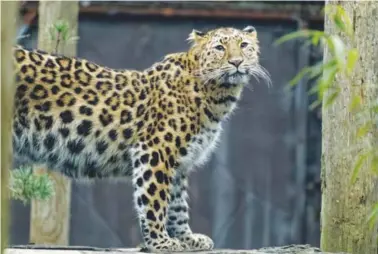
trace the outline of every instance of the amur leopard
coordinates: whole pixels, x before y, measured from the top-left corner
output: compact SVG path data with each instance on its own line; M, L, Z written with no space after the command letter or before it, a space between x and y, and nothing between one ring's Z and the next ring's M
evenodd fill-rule
M244 88L253 77L270 81L268 72L259 64L259 46L256 31L251 25L242 30L231 28L220 28L204 32L193 30L188 39L192 43L188 51L166 55L161 61L142 71L130 70L116 70L100 66L87 60L51 54L37 50L27 50L19 46L14 47L14 60L16 71L16 88L14 116L12 126L14 165L44 164L51 169L73 178L114 178L127 177L132 179L134 203L146 248L152 251L208 250L213 248L213 242L208 236L193 233L188 223L189 219L187 197L188 173L194 168L204 163L214 149L221 131L221 124L234 109Z

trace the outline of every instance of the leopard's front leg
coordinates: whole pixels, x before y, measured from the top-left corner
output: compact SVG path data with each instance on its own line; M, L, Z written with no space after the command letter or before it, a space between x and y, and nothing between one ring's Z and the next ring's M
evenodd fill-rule
M133 159L134 170L133 174L134 200L144 241L144 247L153 252L166 251L182 251L188 249L187 245L177 239L170 237L167 231L166 226L169 203L171 196L172 182L175 172L167 157L159 153L159 149L152 149L144 150L135 149Z
M212 249L214 245L212 239L205 235L192 233L192 231L189 225L189 209L187 201L187 190L188 182L186 172L178 172L173 179L173 182L171 192L171 200L169 205L167 226L167 230L170 236L177 238L184 243L187 244L190 250L208 250Z

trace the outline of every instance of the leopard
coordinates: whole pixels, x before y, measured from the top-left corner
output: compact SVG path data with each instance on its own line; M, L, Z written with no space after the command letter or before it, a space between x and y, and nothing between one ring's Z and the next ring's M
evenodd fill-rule
M27 49L19 44L13 47L13 59L16 85L12 125L13 165L28 165L41 164L72 179L129 179L133 189L133 207L137 215L144 247L152 252L212 250L215 244L209 236L193 232L189 224L188 185L189 173L205 164L218 144L224 123L235 109L244 89L253 79L271 82L269 73L259 62L260 49L256 30L252 25L242 29L227 27L219 27L205 32L193 29L188 36L189 47L187 51L167 54L144 70L124 69L112 69L81 58L46 52L38 49Z

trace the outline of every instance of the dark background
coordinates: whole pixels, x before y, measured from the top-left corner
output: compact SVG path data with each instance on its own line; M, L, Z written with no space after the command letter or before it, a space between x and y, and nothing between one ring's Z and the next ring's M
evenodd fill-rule
M214 239L216 248L250 248L297 243L306 243L319 246L320 187L319 182L320 172L321 122L319 110L309 111L308 106L314 98L308 96L307 91L313 82L303 79L298 86L290 90L286 89L288 83L300 69L321 60L323 54L319 49L309 48L299 41L292 41L279 46L273 46L274 41L283 35L307 26L311 28L322 29L323 23L321 12L322 2L230 2L164 3L96 2L82 1L79 24L78 56L112 68L144 69L160 59L166 54L186 50L188 46L186 39L192 29L205 30L221 26L230 26L240 28L250 25L256 26L261 48L261 63L272 75L273 87L269 90L264 83L252 83L253 90L246 88L238 108L229 121L225 124L221 142L207 165L193 174L190 179L190 212L193 231L206 234ZM70 234L70 245L88 245L100 247L135 247L141 240L136 215L132 206L132 184L115 183L104 180L92 185L73 183L72 194ZM27 244L29 237L30 207L13 200L12 205L11 244ZM20 28L28 37L19 42L24 45L35 49L38 29L36 19ZM23 14L35 5L31 4L23 8ZM96 11L90 11L93 6L97 7ZM141 11L135 15L135 10Z

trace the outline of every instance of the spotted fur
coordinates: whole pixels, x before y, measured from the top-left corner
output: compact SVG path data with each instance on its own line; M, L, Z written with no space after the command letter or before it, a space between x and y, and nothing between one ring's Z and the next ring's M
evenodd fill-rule
M256 31L250 26L243 30L231 28L219 28L205 33L193 31L189 38L192 44L188 51L168 55L161 61L142 71L109 69L86 60L50 54L37 50L29 51L20 47L14 47L14 59L17 81L13 127L14 164L43 164L72 178L131 178L134 188L134 205L138 215L145 246L152 251L204 250L213 248L213 241L205 235L192 233L189 224L187 197L187 177L190 170L205 163L215 146L221 131L221 124L233 110L242 93L243 88L253 76L269 79L267 73L258 63L259 48Z

